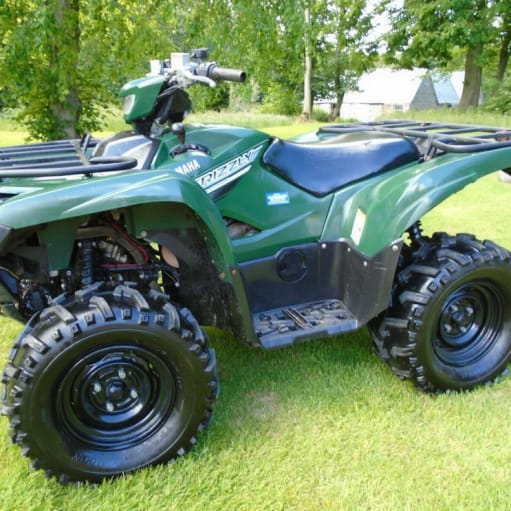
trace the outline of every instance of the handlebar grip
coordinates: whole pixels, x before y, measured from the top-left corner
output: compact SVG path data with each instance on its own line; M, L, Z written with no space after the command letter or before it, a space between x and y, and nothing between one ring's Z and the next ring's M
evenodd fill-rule
M215 81L220 80L237 82L242 83L246 80L246 72L241 70L213 66L209 73L209 77Z
M197 74L205 76L215 81L230 81L243 83L246 79L246 71L228 68L219 67L214 63L203 63L199 65L197 70Z

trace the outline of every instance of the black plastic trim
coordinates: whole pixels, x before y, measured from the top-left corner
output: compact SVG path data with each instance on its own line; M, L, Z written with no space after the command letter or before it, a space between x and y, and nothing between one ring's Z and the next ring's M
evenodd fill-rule
M383 310L387 308L399 256L403 242L399 239L371 258L367 258L348 240L337 240L320 242L284 248L273 256L241 264L240 269L246 288L250 309L253 314L296 304L331 299L341 300L360 325L364 324ZM302 276L293 281L286 280L287 272L282 276L282 269L278 266L286 250L303 253L302 263L307 267L296 274Z

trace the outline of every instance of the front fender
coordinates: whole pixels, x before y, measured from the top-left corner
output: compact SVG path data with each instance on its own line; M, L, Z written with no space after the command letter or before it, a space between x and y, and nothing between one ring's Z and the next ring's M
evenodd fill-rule
M361 251L370 258L399 237L413 224L446 199L482 177L503 168L509 168L511 161L511 147L494 150L469 154L447 154L426 162L414 164L377 176L369 180L357 183L338 192L335 197L326 221L322 237L326 239L351 238Z
M93 215L117 211L124 214L130 234L152 241L152 236L158 233L184 230L191 227L201 236L201 242L207 249L211 264L216 270L216 282L225 282L232 291L229 296L234 311L231 315L232 327L248 342L254 342L250 329L251 319L242 278L237 269L229 236L220 213L205 191L193 180L179 174L157 170L125 173L106 177L80 178L71 182L33 182L19 186L10 183L9 192L13 196L0 204L0 246L6 248L16 232L33 227L37 229L45 248L49 270L60 270L68 265L72 253L77 229Z
M0 224L10 230L17 230L36 225L65 222L75 219L85 218L97 213L147 204L183 204L192 211L196 218L200 220L217 244L223 260L218 262L224 265L233 265L234 260L230 241L221 216L214 204L199 185L185 176L173 173L154 170L122 173L113 176L85 177L79 179L32 182L30 187L19 187L11 186L11 191L16 195L0 204ZM141 232L134 232L138 236L142 236Z

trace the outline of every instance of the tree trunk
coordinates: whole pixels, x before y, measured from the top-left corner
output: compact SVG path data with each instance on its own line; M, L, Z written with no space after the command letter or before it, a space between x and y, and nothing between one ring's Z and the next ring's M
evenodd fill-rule
M336 93L336 101L332 110L329 117L329 121L332 122L336 120L340 115L341 108L345 92L343 90L342 92L338 91Z
M313 103L312 96L312 59L310 54L306 53L305 58L304 88L304 95L303 118L306 120L310 120L312 116Z
M58 70L63 70L70 61L74 64L72 71L57 72L57 87L66 91L65 97L57 99L50 108L58 123L64 135L69 138L76 138L80 136L78 129L80 118L81 106L77 84L78 80L77 67L80 48L79 0L55 0L55 25L58 32L52 49L51 64Z
M311 21L309 8L305 8L305 32L304 36L305 44L305 54L304 87L304 101L302 118L309 121L312 117L313 104L312 91L312 61L310 35Z
M474 107L478 106L479 102L482 80L482 67L476 62L481 53L481 45L468 48L465 63L465 72L463 90L459 105L460 108Z
M496 79L502 83L510 57L511 43L511 29L508 28L502 40L499 55L499 60L497 74Z
M340 48L338 43L337 43L335 55L335 65L334 63L335 71L334 84L335 90L336 100L333 108L331 112L329 117L329 121L332 122L339 116L345 92L341 86L341 67L340 63L341 61Z

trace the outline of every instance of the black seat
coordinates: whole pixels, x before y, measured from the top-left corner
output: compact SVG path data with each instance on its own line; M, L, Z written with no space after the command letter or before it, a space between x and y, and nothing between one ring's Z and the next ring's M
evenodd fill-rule
M380 138L371 138L349 142L301 144L283 141L276 139L267 150L263 158L265 164L282 177L301 188L319 197L326 195L352 182L384 172L419 160L420 154L414 143L405 138L389 137L384 135Z

